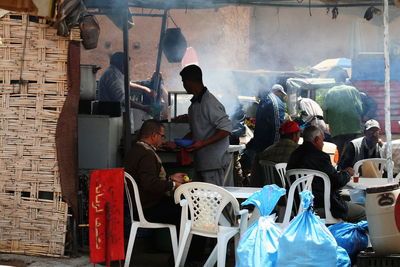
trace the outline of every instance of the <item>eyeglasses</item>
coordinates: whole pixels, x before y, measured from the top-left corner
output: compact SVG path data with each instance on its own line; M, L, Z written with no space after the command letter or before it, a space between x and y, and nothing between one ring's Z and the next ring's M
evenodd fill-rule
M164 139L165 139L165 135L160 133L156 133L159 135Z

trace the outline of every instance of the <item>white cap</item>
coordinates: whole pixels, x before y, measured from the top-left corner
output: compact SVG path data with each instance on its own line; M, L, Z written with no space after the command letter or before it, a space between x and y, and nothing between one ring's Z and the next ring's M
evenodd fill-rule
M379 129L381 129L380 126L379 122L375 120L371 119L367 121L366 120L364 127L365 130L368 130L375 127Z
M272 92L274 92L278 91L284 94L285 95L287 95L285 91L284 90L283 86L279 84L274 84L271 89Z

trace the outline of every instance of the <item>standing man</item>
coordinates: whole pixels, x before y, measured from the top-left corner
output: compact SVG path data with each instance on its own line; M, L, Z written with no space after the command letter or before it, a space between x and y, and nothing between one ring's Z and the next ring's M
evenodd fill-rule
M99 81L98 88L98 98L99 102L120 102L123 110L127 110L124 107L125 92L124 79L124 66L123 61L125 54L122 52L115 52L110 58L110 65L107 69L102 75ZM154 98L154 93L147 87L130 82L130 90L133 91L140 92L150 98ZM130 100L130 107L141 111L147 113L151 113L151 106L147 105L137 102ZM133 130L134 125L132 120L133 116L129 116L131 117L131 127ZM140 125L138 124L137 128L140 128L142 122L140 122Z
M285 108L284 103L286 95L283 88L280 84L273 85L269 94L262 98L258 106L256 114L256 121L254 133L254 137L247 145L248 149L256 152L252 162L250 181L251 186L263 186L263 173L261 165L259 163L259 153L279 141L280 137L279 130L281 125L284 121L285 117Z
M329 125L331 134L333 141L337 146L339 153L339 160L342 155L345 147L349 142L357 137L361 132L362 101L358 91L355 87L344 84L347 77L347 72L342 69L335 73L335 80L339 85L335 86L330 89L325 97L324 106L324 112L326 121Z
M227 115L224 107L217 99L203 84L202 77L202 70L196 65L188 65L180 73L184 87L188 94L192 94L191 104L188 111L190 128L190 132L184 137L195 140L194 144L187 148L188 151L193 151L195 167L198 175L204 182L220 185L233 185L233 180L228 180L224 181L229 164L231 160L231 156L227 151L229 144L229 135L232 130L232 124Z
M165 130L163 125L155 120L151 119L144 122L139 133L139 141L136 142L129 151L124 163L124 168L135 180L138 186L140 198L145 218L151 222L168 223L176 225L179 229L181 210L180 206L176 204L170 194L175 189L185 182L184 179L185 173L176 173L167 178L160 157L156 154L156 150L160 147L164 141Z
M280 84L276 84L271 87L271 92L261 100L258 106L256 114L256 122L254 134L254 148L257 153L262 151L279 140L280 137L279 132L280 125L284 122L285 116L285 107L284 105L286 94L283 88Z
M346 147L340 160L338 164L340 168L344 169L348 167L353 167L356 162L363 159L374 158L381 158L383 142L380 138L380 126L378 121L370 119L366 122L364 126L364 132L365 136L352 140Z
M371 119L375 119L376 117L377 103L370 97L365 93L364 92L360 92L360 96L362 101L363 110L362 117L362 121L365 122Z
M141 97L141 103L145 105L150 105L152 108L153 117L154 116L159 114L161 119L167 118L168 106L168 91L164 83L162 73L158 73L154 72L152 76L146 80L140 81L133 81L137 84L148 88L152 91L152 95L143 94L143 92L135 93L134 92L134 96L140 99ZM159 86L161 95L160 99L160 103L157 103L154 95L158 92L158 88L155 88L156 80L159 75Z

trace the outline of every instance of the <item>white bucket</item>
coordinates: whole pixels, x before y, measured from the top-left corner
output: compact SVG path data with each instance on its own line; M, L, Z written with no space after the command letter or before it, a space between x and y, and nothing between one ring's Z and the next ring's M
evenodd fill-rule
M366 188L366 212L370 237L373 248L378 255L387 255L395 253L400 253L400 233L398 228L397 228L395 216L395 206L397 198L400 193L399 184L391 184L383 186Z

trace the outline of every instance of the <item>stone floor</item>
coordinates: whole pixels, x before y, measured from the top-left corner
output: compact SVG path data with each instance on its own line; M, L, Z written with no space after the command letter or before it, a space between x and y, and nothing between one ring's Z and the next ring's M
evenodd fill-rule
M93 267L89 257L88 252L80 252L78 257L72 258L61 258L39 257L11 254L0 253L0 267L4 266L27 267ZM130 266L141 267L146 267L173 266L173 262L172 253L156 239L149 237L151 238L137 238L136 241ZM201 261L199 260L188 260L184 266L192 267L203 266L205 260ZM228 252L226 266L234 266L234 258L233 253ZM111 266L120 266L119 262L113 262ZM95 264L101 266L105 264Z

